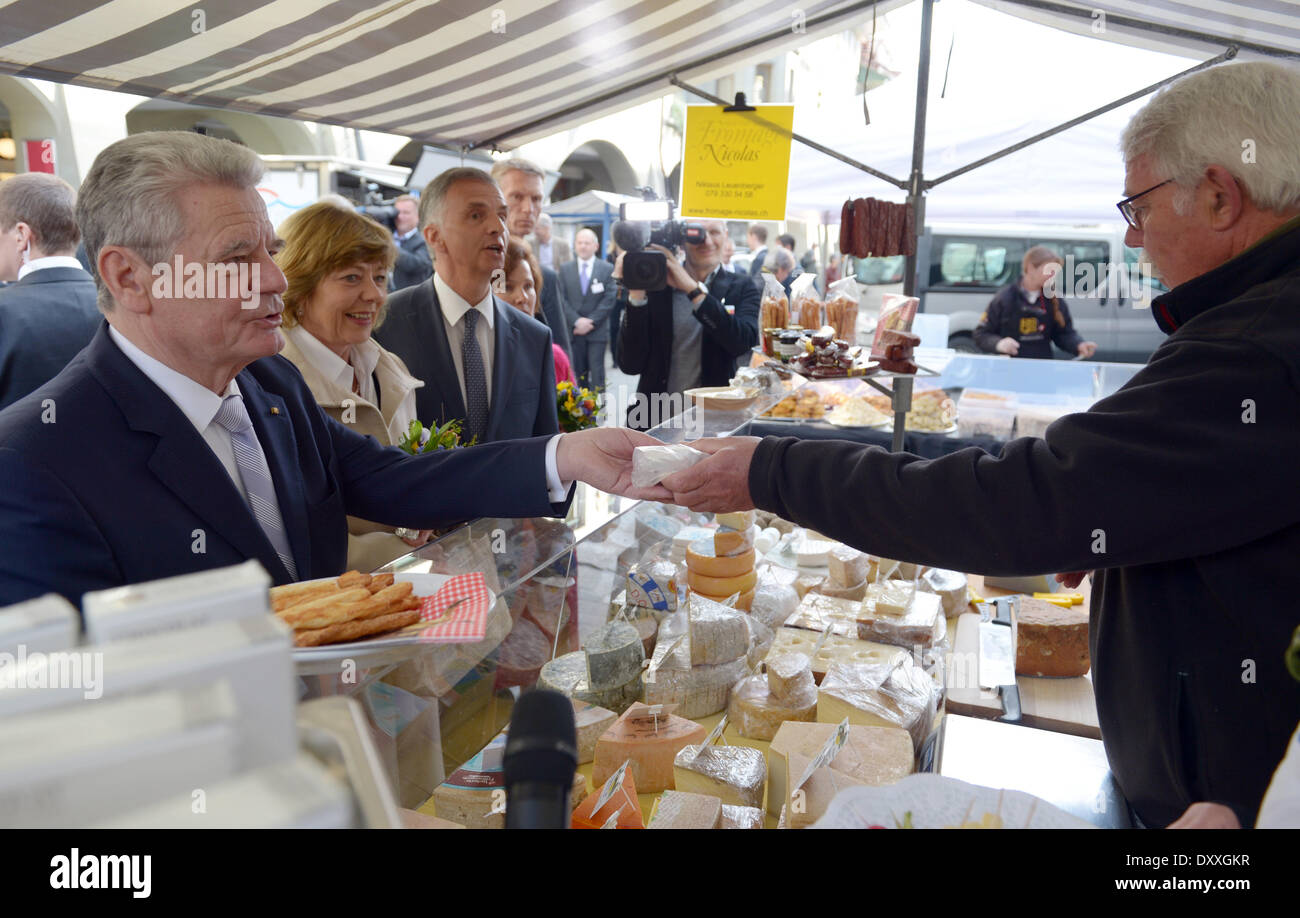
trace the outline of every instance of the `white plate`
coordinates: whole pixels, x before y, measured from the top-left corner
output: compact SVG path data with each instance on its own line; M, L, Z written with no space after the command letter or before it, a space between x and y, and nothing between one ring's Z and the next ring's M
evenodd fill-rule
M347 659L355 661L358 666L398 662L417 655L422 648L436 645L416 640L416 635L428 625L422 622L403 629L350 642L308 647L294 647L293 654L295 664L308 664L315 670L319 664L331 664L330 669L337 669L333 665ZM434 595L453 575L433 573L399 573L394 576L394 582L412 582L414 595L421 598ZM489 610L496 601L496 595L489 589ZM338 578L320 578L317 582L331 581ZM301 675L304 668L300 665L299 670Z

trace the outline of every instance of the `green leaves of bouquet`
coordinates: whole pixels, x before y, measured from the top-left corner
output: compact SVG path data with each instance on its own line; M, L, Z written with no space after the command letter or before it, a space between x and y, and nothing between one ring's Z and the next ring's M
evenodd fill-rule
M472 438L468 443L461 444L462 424L459 420L454 419L439 426L428 427L428 436L425 440L425 428L418 419L412 421L405 436L397 445L406 452L412 455L475 445L476 438Z
M560 429L564 432L573 432L597 426L599 421L600 401L600 390L581 388L566 380L556 384L557 412Z

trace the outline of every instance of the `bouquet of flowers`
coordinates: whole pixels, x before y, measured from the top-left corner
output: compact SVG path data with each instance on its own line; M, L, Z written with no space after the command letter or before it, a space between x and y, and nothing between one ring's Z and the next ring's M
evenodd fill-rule
M556 385L557 411L560 429L564 432L573 432L597 426L600 407L599 390L593 391L586 388L581 388L568 381L563 381Z
M461 444L462 423L454 419L440 426L434 426L426 429L419 420L413 420L409 426L407 435L396 445L413 456L437 450L472 446L476 440Z

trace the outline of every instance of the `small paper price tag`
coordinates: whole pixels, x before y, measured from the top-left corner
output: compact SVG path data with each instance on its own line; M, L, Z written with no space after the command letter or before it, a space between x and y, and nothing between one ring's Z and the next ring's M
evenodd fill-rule
M800 789L817 769L830 764L835 758L847 739L849 724L847 717L840 722L835 732L827 741L817 756L811 761L794 788L796 790Z
M630 759L627 759L619 768L603 785L592 812L593 815L598 812L606 805L618 788L622 786L626 771L630 765Z
M696 751L696 755L715 742L722 736L728 721L728 715L724 715L699 746Z
M827 623L818 640L810 654L810 659L815 659L831 632L835 623L833 619Z
M616 810L605 822L601 827L601 829L616 829L619 817L626 804L625 804L616 809Z
M685 641L687 634L682 634L669 645L661 656L656 649L655 657L658 657L658 662L650 661L647 666L646 675L646 681L653 682L655 671L667 660L673 655L681 644Z

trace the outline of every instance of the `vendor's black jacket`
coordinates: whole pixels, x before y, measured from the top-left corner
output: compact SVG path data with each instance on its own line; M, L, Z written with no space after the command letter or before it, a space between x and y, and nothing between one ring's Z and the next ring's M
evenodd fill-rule
M1077 354L1082 338L1074 328L1067 304L1058 298L1048 298L1040 294L1032 304L1018 281L1002 288L994 296L973 332L974 341L984 352L993 353L1001 338L1010 337L1019 342L1018 358L1052 359L1052 342L1072 356Z
M758 289L748 276L720 270L714 272L708 283L709 292L695 309L694 315L704 328L701 350L701 386L725 386L734 374L738 361L757 344L760 300ZM620 369L627 374L639 374L638 392L648 395L665 392L667 388L673 341L673 288L649 292L645 306L629 306L627 292L620 287L617 302L625 307L615 353ZM726 306L734 306L734 314L728 313Z
M1300 616L1293 594L1300 557L1300 218L1236 258L1154 300L1155 318L1168 337L1132 381L1085 413L1066 416L1048 427L1045 439L1015 439L995 457L973 448L933 460L843 442L766 438L756 450L748 481L756 505L870 552L967 572L1014 575L1096 569L1091 608L1092 675L1101 729L1112 772L1144 824L1163 827L1198 800L1230 804L1244 825L1252 825L1263 793L1300 717L1300 687L1285 671L1284 654Z

